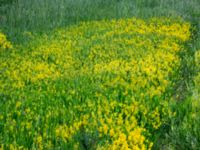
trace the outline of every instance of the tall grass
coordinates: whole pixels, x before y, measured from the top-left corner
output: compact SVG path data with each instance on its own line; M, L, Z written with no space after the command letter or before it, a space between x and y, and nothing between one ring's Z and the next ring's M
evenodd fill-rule
M26 41L21 34L23 31L42 32L47 32L55 28L75 24L81 21L86 21L107 19L120 18L128 18L134 16L143 19L156 16L160 16L175 17L180 16L187 20L191 21L200 29L200 14L199 10L200 6L200 1L198 0L136 0L74 0L33 0L29 1L25 0L9 0L9 4L7 0L2 0L0 7L0 29L4 31L13 42L19 42Z
M5 28L9 30L38 30L43 31L47 29L51 29L55 27L67 25L75 23L82 21L117 18L128 17L135 16L141 18L146 18L154 16L170 16L172 17L181 16L188 19L192 19L197 20L200 15L199 11L200 5L200 1L198 0L140 0L111 0L107 1L103 0L33 0L29 1L25 0L16 0L11 4L1 6L1 13L0 18L1 23L0 27Z

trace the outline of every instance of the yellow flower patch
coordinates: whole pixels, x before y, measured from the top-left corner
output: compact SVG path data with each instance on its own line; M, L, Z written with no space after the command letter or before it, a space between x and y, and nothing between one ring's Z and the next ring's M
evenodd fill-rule
M2 99L0 106L0 144L3 143L4 148L22 146L28 149L81 149L84 147L88 149L110 149L114 150L122 149L126 150L152 149L153 143L156 139L157 132L166 122L168 118L172 113L168 108L169 100L172 98L175 81L179 79L179 70L181 63L181 59L179 54L184 48L184 43L190 39L190 24L179 20L174 20L162 18L154 18L146 21L134 18L117 20L84 22L67 28L59 29L48 35L43 35L32 38L34 41L27 45L21 45L9 51L3 51L4 55L0 55L0 92ZM5 47L5 36L1 36L0 46L4 48L9 48L8 43ZM196 56L196 62L198 62L198 53Z
M12 46L11 42L9 42L4 34L0 32L0 49L12 48Z

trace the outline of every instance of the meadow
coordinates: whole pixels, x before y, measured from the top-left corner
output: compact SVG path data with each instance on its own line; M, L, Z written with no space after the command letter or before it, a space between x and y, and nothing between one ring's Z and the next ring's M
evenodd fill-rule
M179 149L199 149L200 145L200 33L200 2L196 0L187 1L183 0L112 0L108 1L98 0L53 0L35 0L31 1L19 0L0 0L0 112L0 150L41 149L85 149L114 150Z

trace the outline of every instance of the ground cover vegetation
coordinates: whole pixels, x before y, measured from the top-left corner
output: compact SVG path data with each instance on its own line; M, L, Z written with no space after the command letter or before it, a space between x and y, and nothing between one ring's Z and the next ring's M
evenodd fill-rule
M40 0L28 1L23 0L9 1L0 0L0 11L0 31L0 149L117 149L198 149L200 145L200 119L199 115L200 99L199 95L200 89L200 74L199 9L200 4L198 0L187 1L173 0L160 1L156 0L141 1L119 0L104 1L100 0L93 1L89 0L85 1L79 0L72 1L68 0L54 1L50 0L38 1Z

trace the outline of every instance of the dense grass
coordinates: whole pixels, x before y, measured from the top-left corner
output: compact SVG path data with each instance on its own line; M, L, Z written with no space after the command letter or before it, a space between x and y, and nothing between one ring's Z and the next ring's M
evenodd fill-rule
M191 41L187 42L184 46L186 50L180 54L181 60L181 66L179 72L181 77L176 83L173 99L175 99L171 105L170 109L177 112L177 116L168 119L168 124L160 128L160 134L158 137L157 145L155 142L154 149L198 149L200 141L200 131L199 126L200 118L198 117L199 101L199 82L198 76L199 70L198 68L200 64L198 63L197 52L200 48L200 0L110 0L106 1L102 0L33 0L29 1L25 0L0 0L0 30L7 34L9 40L16 44L25 45L27 46L33 40L31 35L45 34L50 35L52 34L52 29L61 28L75 24L84 21L102 20L106 19L107 20L123 18L129 18L135 16L139 18L143 18L145 20L152 17L161 17L163 16L173 18L181 17L186 21L190 22L192 26L191 31L192 34Z
M177 116L172 118L171 118L169 126L170 126L170 131L165 133L164 140L161 140L161 142L158 142L157 148L174 149L195 149L193 150L199 149L200 145L200 131L199 133L200 127L199 128L200 120L200 110L199 112L200 106L200 52L199 50L195 52L195 63L193 63L193 64L195 68L195 74L193 78L193 79L189 81L194 83L193 86L187 87L190 89L189 91L191 95L187 97L180 102L179 100L178 104L176 101L171 108L177 112Z
M107 1L99 0L91 1L93 0L34 0L30 1L22 0L13 1L12 5L8 4L1 7L1 27L6 28L10 31L16 30L38 30L42 31L48 29L55 28L53 27L63 26L76 23L82 21L94 20L130 17L135 16L141 18L148 18L154 16L169 16L173 17L180 16L184 18L197 21L200 15L199 12L200 3L199 0L141 0L111 0ZM9 2L8 0L4 2Z
M0 136L1 141L5 148L12 146L17 147L22 146L29 149L40 148L48 149L50 148L63 149L67 148L72 149L76 144L79 150L85 145L86 149L120 149L123 147L133 149L144 149L151 148L153 143L157 142L160 132L156 131L165 125L175 113L168 108L173 94L173 87L180 78L179 69L181 65L181 59L179 55L184 49L184 43L190 39L190 24L179 20L175 20L160 18L156 18L146 21L133 18L131 19L126 19L107 21L94 21L81 24L58 30L47 36L35 37L29 33L27 37L32 37L32 41L26 46L13 47L13 49L8 49L10 44L3 40L2 53L0 61L2 73L0 83L0 92L3 99L0 106L1 122L0 128L2 129ZM24 140L26 137L28 141Z

